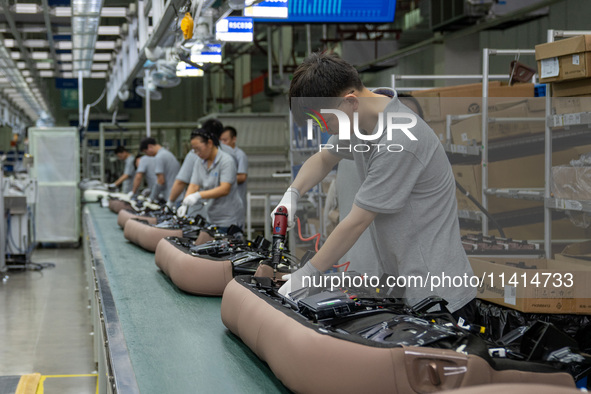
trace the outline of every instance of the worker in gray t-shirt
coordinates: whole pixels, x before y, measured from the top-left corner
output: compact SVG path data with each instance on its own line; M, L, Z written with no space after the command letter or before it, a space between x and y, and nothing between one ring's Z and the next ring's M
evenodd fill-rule
M298 198L322 180L342 158L353 159L362 183L357 193L350 213L335 228L317 254L301 268L292 274L290 279L279 291L286 295L303 286L303 278L328 270L349 250L368 227L377 258L378 271L407 280L404 293L407 304L412 305L430 296L439 296L448 302L447 306L457 319L461 317L470 322L476 313L475 302L476 288L455 278L471 277L473 272L461 243L453 173L445 152L437 137L427 124L398 100L393 90L371 92L363 85L355 68L334 54L326 53L312 53L296 70L290 86L291 109L296 123L306 126L308 113L315 111L323 115L322 124L325 130L334 135L319 151L306 161L280 203L288 209L288 223L293 224ZM356 271L356 262L352 261L350 269ZM447 277L454 281L440 282Z
M124 146L118 146L115 151L115 154L119 160L124 161L124 171L122 175L113 183L108 186L111 188L115 188L121 185L121 192L125 193L129 193L132 189L133 184L133 180L135 173L134 156L131 155Z
M147 188L151 191L155 186L157 182L155 171L155 158L145 155L138 155L135 159L137 166L132 189L129 193L131 197L135 195L139 192L143 179L145 178Z
M155 164L154 171L157 178L157 182L155 186L151 191L150 198L153 201L168 197L172 188L175 179L180 169L180 165L178 161L171 152L157 143L155 139L148 137L140 141L140 151L155 158Z
M237 164L237 189L243 203L244 211L244 216L247 202L246 200L247 184L248 158L244 151L236 146L237 132L235 128L231 126L226 126L220 137L220 142L224 145L231 147L234 151Z
M219 148L219 141L213 133L201 129L192 134L191 144L198 157L195 163L191 180L183 203L176 213L180 216L185 216L188 207L195 205L202 200L206 200L209 221L223 230L232 225L243 226L244 220L242 216L242 202L237 192L236 177L236 167L234 159Z

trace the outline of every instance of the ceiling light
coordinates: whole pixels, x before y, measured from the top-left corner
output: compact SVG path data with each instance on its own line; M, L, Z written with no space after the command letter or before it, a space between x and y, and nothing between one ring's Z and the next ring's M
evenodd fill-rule
M72 61L72 57L73 58L71 53L66 53L62 54L57 54L58 60L63 61Z
M31 52L32 59L39 60L44 60L49 58L49 53L47 52L33 51L35 52Z
M97 41L95 47L95 49L101 50L102 49L115 49L115 42L111 41Z
M108 63L94 63L96 64L92 64L91 70L94 71L104 71L108 70L109 66Z
M26 64L23 60L22 62L18 62L16 63L18 68L20 69L24 69L26 68Z
M42 11L42 9L38 4L30 3L18 3L9 8L13 11L18 14L34 14L38 13Z
M121 31L121 27L119 26L99 26L98 29L98 35L116 35L116 36L120 35Z
M8 48L13 48L15 45L15 40L13 39L4 39L4 46Z
M23 40L24 47L25 46L29 48L44 48L48 47L48 40L34 39Z
M73 68L72 63L62 63L60 66L61 70L64 71L71 71Z
M21 72L22 76L27 77L31 75L31 72L28 70L24 70Z
M126 17L127 13L127 9L124 7L103 7L101 11L101 17Z
M96 61L110 61L112 58L112 54L110 53L95 53L93 57L93 60Z
M72 15L71 11L71 7L56 7L52 10L53 12L52 13L57 17L71 17Z
M20 59L22 55L21 54L19 51L12 51L11 54L11 58L14 59Z
M71 50L72 48L72 42L70 41L59 41L55 43L56 49L63 50Z
M36 65L37 69L51 69L52 67L52 63L48 62L37 62Z
M26 77L25 80L27 83L31 83L33 82L33 78L31 77Z
M95 73L91 73L90 76L91 78L106 79L107 75L107 73L105 72L93 72Z
M40 77L52 77L54 76L54 72L49 70L40 70L39 73ZM37 90L33 89L34 92L40 92Z

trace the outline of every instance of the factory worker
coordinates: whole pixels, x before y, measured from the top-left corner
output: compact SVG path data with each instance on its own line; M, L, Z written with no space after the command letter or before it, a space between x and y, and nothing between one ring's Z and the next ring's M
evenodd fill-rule
M181 206L178 211L179 216L186 214L187 208L202 202L207 203L208 216L211 223L218 226L223 231L232 225L243 226L242 203L237 191L236 176L236 167L234 159L228 154L219 148L220 144L216 135L209 131L201 129L192 134L191 145L198 157L195 163L191 180L186 195Z
M135 176L133 182L132 191L129 192L129 196L132 197L138 194L143 180L145 179L147 188L151 191L153 190L157 182L157 179L155 171L155 158L146 155L138 154L135 159L136 169Z
M451 167L444 150L436 135L426 123L400 102L392 89L379 89L372 92L363 85L355 68L334 54L326 53L312 53L295 71L289 91L291 108L295 121L305 127L308 119L306 113L331 109L333 113L322 112L327 131L333 135L324 147L306 161L278 206L285 205L289 212L288 223L293 226L298 198L322 180L341 159L353 160L362 183L356 194L352 210L335 228L317 254L300 269L292 274L290 280L279 290L283 294L288 294L304 286L301 279L329 270L352 246L368 226L377 258L377 271L399 277L421 277L424 282L434 275L438 278L472 276L473 272L461 243L458 219L454 179ZM475 302L476 288L464 283L459 285L440 283L438 287L406 285L404 296L407 304L413 305L429 296L439 296L448 302L447 308L457 317L472 322L476 311ZM403 125L387 134L388 125ZM349 268L358 272L354 260ZM311 98L322 98L320 103ZM372 134L380 136L370 140Z
M115 151L115 155L116 155L118 159L124 162L124 171L122 175L113 183L109 185L109 188L115 188L121 186L122 187L121 191L124 193L128 193L132 190L133 184L133 178L134 178L136 169L134 161L134 156L129 153L127 149L123 146L118 146Z
M161 199L161 196L169 196L171 190L176 176L180 168L180 164L173 154L165 148L158 144L154 138L146 137L140 143L140 151L150 157L154 157L155 161L154 172L156 176L157 180L156 184L151 191L150 198L153 201Z
M229 146L233 149L237 163L237 178L238 192L243 204L244 210L246 207L247 180L248 162L248 158L243 150L236 146L237 132L235 128L231 126L226 126L220 137L221 144Z
M192 148L186 156L177 175L169 195L167 205L171 208L176 207L179 196L181 196L190 182L194 166L195 161L198 157L194 152ZM223 124L217 119L210 119L203 123L202 129L208 130L218 136L223 130ZM194 217L199 214L207 219L206 212L203 205L196 205L189 209L187 216ZM194 129L191 135L191 140L194 133L200 129Z

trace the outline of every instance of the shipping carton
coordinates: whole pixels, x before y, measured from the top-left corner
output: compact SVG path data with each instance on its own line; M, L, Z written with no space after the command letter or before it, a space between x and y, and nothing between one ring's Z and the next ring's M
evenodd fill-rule
M588 79L572 80L552 83L551 89L552 91L552 97L562 97L585 96L591 94L591 78L586 78Z
M536 55L536 59L538 63L538 72L541 83L581 79L591 77L591 35L585 35L562 40L551 43L540 44L535 46Z
M567 114L587 112L591 112L591 97L585 96L581 96L577 97L556 97L552 98L552 106L556 114L560 115L563 114Z
M494 257L495 258L475 257L468 257L475 275L481 280L478 289L477 298L485 300L526 313L546 313L551 314L562 313L588 314L590 310L588 301L591 297L591 290L590 283L591 271L562 262L556 260Z
M591 267L591 241L586 241L568 245L563 249L561 253L555 255L556 260L572 262L574 264L579 264L585 267Z

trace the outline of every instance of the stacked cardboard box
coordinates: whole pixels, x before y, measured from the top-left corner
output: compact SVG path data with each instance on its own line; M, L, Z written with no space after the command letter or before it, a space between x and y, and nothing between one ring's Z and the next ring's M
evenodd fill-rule
M591 112L591 100L581 100L580 97L589 97L591 93L591 35L583 35L535 46L537 63L541 83L551 83L551 87L553 99L553 106L557 114L581 112Z
M446 115L474 115L473 117L454 123L452 130L453 143L465 145L480 141L481 131L481 117L477 114L481 113L482 101L482 84L468 84L413 92L413 96L417 98L423 110L425 119L442 141L446 140L445 133ZM505 85L498 81L489 82L489 117L543 117L543 105L526 100L525 98L533 98L534 92L534 85L529 83L510 86ZM492 140L543 131L543 123L537 122L527 122L523 123L489 123L489 139Z

